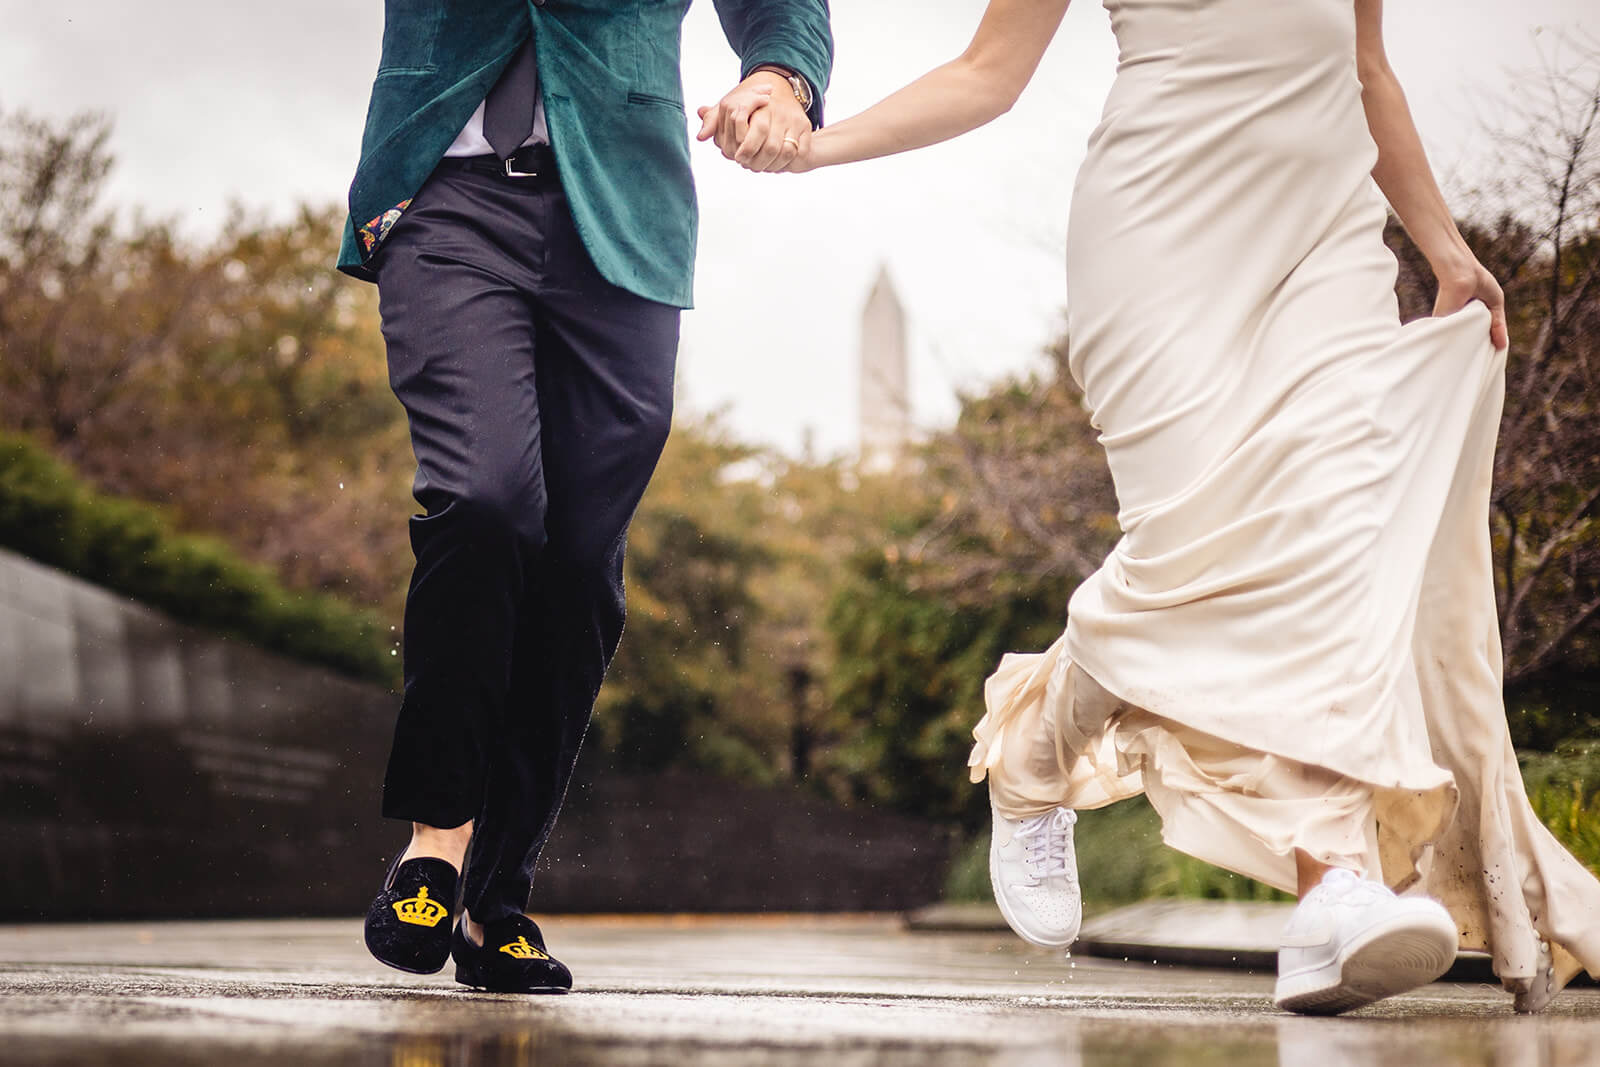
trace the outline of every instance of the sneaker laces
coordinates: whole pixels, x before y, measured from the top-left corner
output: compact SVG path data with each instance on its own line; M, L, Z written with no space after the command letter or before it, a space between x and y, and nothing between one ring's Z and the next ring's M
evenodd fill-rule
M1028 819L1017 832L1016 838L1023 846L1026 867L1036 881L1054 877L1075 877L1075 867L1069 855L1071 831L1077 820L1076 811L1059 807L1054 811Z

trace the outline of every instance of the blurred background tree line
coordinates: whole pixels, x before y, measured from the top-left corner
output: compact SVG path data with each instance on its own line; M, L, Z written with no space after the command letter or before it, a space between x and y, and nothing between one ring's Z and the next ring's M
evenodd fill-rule
M384 684L397 680L396 630L411 560L405 527L412 470L404 414L388 390L374 289L331 272L343 209L305 206L286 220L235 209L211 241L184 241L170 222L125 215L103 201L111 120L88 114L57 122L0 111L0 543L143 598L170 612ZM934 433L896 472L870 473L845 460L787 456L732 439L713 417L679 423L630 536L628 628L590 735L612 765L633 772L688 767L758 783L788 783L941 821L975 840L952 889L981 896L987 799L962 773L985 678L1005 651L1042 648L1060 632L1069 595L1117 540L1115 495L1079 392L1071 380L1063 337L1036 373L963 397L957 424ZM1540 815L1593 866L1600 867L1600 399L1600 51L1577 46L1537 76L1494 143L1496 175L1471 202L1462 231L1507 290L1513 341L1491 519L1511 725ZM1260 888L1157 849L1153 815L1140 803L1118 805L1087 819L1080 846L1088 896L1115 899L1159 892L1254 896ZM1432 275L1402 231L1390 226L1404 318L1431 310Z

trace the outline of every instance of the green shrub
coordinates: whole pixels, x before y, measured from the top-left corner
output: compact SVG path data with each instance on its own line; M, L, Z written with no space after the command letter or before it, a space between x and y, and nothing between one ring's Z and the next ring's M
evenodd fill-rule
M20 553L61 567L77 563L83 556L83 540L88 530L80 518L79 489L62 466L24 439L0 435L0 542Z
M1541 822L1591 871L1600 876L1600 796L1591 795L1586 800L1581 790L1575 786L1569 792L1550 787L1544 787L1530 794L1530 800Z
M99 493L85 486L67 467L24 438L0 434L0 545L149 605L183 622L223 632L294 658L327 666L351 676L392 684L398 679L398 663L386 630L372 613L325 595L286 590L267 569L245 562L222 541L177 532L159 508Z

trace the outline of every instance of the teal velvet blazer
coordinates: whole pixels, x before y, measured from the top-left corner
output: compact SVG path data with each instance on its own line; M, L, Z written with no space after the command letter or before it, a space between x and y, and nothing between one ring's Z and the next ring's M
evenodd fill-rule
M680 67L681 24L691 0L386 0L382 54L370 101L338 265L346 273L373 281L372 257L523 41L532 32L553 150L578 232L601 274L614 284L659 303L690 307L697 221ZM742 61L742 74L769 62L804 74L814 88L813 123L821 125L821 99L831 70L832 46L827 0L714 0L725 34Z

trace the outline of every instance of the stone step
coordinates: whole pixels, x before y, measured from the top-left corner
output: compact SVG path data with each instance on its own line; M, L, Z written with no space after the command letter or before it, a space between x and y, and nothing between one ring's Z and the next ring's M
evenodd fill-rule
M1070 951L1091 957L1184 966L1274 972L1278 936L1294 905L1290 903L1204 900L1162 898L1143 901L1087 917L1079 939ZM941 903L907 914L906 925L913 930L973 933L1008 930L1003 917L992 903ZM1487 953L1462 952L1444 979L1467 982L1496 982ZM1573 985L1596 985L1584 975L1580 975Z

